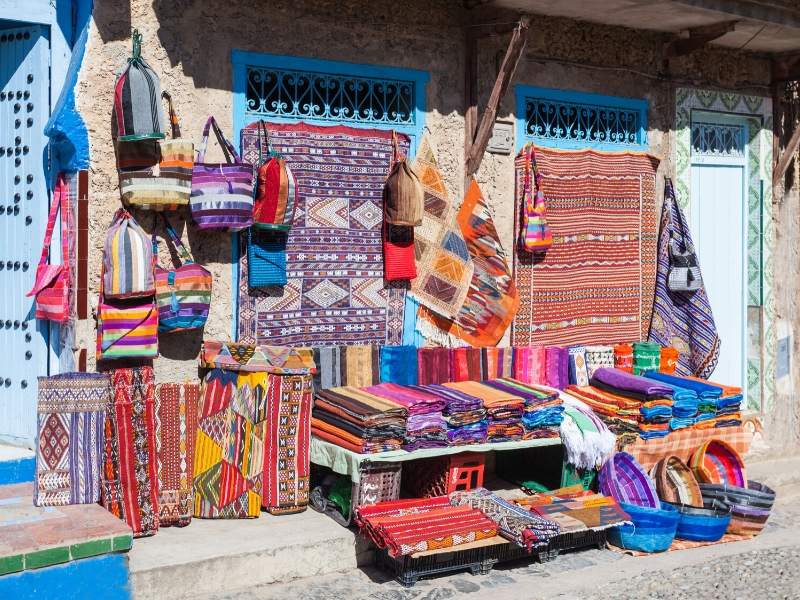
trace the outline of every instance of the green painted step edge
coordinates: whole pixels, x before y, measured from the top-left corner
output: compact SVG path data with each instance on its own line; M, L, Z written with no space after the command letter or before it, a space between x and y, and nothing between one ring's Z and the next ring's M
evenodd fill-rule
M25 569L34 569L62 563L70 562L70 549L66 546L51 548L25 554Z
M110 538L90 541L74 544L69 547L70 553L72 560L91 557L112 552L112 539Z
M114 537L112 540L112 548L114 552L125 551L131 550L132 542L132 534Z
M0 576L25 570L24 569L24 555L20 554L20 555L9 556L0 558Z

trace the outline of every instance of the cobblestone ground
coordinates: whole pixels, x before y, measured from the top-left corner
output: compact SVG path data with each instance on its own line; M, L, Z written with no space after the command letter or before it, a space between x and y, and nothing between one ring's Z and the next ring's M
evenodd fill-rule
M800 599L800 510L784 505L776 510L762 535L751 541L717 545L695 550L668 553L647 557L634 557L614 551L593 549L565 554L548 563L522 562L497 565L489 574L474 576L464 572L421 581L411 588L403 588L383 571L372 567L349 572L250 589L246 594L233 594L217 597L213 600L253 599L257 600L286 599L309 600L446 600L452 598L531 600L549 598L590 600L611 599L617 600L706 599L745 600Z

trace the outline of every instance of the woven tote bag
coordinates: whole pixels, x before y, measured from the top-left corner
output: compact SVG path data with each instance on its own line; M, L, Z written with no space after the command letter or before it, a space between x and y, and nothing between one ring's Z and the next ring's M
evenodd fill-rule
M165 90L161 95L167 100L172 134L172 139L122 142L116 144L119 177L122 200L126 206L155 211L172 211L179 207L188 205L191 192L194 157L194 145L191 141L182 139L177 118L170 95Z
M253 226L257 228L284 231L288 231L291 227L295 212L297 189L295 178L286 161L280 156L272 152L269 143L268 131L263 120L257 123L259 138L259 160L257 172L257 187L254 205ZM264 147L268 151L263 154Z
M384 185L384 219L386 223L393 225L414 227L422 223L424 191L418 176L406 159L399 156L400 152L396 134L393 130L392 137L394 149L393 163Z
M254 170L253 165L243 162L231 144L223 135L213 116L207 119L203 132L203 137L193 169L190 205L192 217L199 229L222 229L237 231L250 227L253 222L253 188ZM216 137L226 159L226 163L205 163L205 157L209 134L212 127Z
M158 311L152 297L148 299L137 299L128 301L110 302L103 301L102 296L98 307L97 360L140 359L149 359L158 357Z
M102 285L105 298L117 299L136 298L151 296L155 293L154 264L151 240L129 212L120 208L116 213L107 233L104 252Z
M552 235L546 220L546 206L541 184L541 175L537 169L534 146L529 144L522 150L525 161L525 166L522 195L522 229L520 233L520 245L523 250L535 253L545 252L552 244ZM536 190L534 195L533 190L534 185Z
M251 229L248 233L248 283L250 288L256 288L287 284L286 261L286 247L288 234L284 231L255 230Z
M169 238L177 250L179 265L174 269L170 270L162 268L156 263L155 269L156 285L156 303L158 307L158 332L173 332L201 328L205 325L210 307L212 283L212 274L202 266L194 262L190 254L169 222L162 214L163 221ZM158 256L157 238L154 230L152 238L154 256Z
M25 296L30 297L35 296L35 319L47 320L63 323L70 318L70 269L68 264L63 264L67 259L75 230L72 217L72 210L68 200L67 185L62 174L58 176L51 205L40 260L37 268L34 286ZM62 264L56 265L48 263L49 250L57 216L61 213Z

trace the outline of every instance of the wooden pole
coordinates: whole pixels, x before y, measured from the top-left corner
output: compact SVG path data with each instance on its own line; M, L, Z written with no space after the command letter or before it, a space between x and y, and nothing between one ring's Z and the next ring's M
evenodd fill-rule
M800 125L796 126L792 135L777 163L773 175L773 191L776 188L788 169L789 165L800 147Z

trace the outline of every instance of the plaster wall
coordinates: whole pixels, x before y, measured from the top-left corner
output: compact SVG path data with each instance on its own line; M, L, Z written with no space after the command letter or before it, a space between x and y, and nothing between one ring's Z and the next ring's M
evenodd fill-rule
M229 0L223 5L209 0L131 0L129 13L123 0L105 0L96 4L88 51L78 90L78 105L89 127L92 161L90 180L90 294L96 297L105 229L119 203L110 121L114 78L130 54L130 29L135 26L144 36L143 53L173 96L184 136L198 143L205 118L212 113L229 136L232 129L232 78L231 55L232 49L428 70L430 74L426 98L426 129L431 134L453 198L463 195L464 101L464 17L457 3L440 0L422 2L301 0L255 3L244 0ZM673 175L675 87L679 85L729 89L751 94L768 95L769 63L762 57L713 47L671 62L667 79L661 59L664 34L535 16L514 83L648 99L649 152L661 157L660 173ZM184 225L189 215L184 213L176 226L193 253L214 275L213 299L205 337L229 340L231 335L232 277L230 235L222 233L202 233ZM486 155L476 177L492 209L503 244L510 253L513 247L514 176L512 155ZM194 379L201 335L175 334L161 337L162 357L154 362L158 380ZM483 38L479 43L479 105L485 106L507 43L507 36ZM94 321L83 322L79 325L78 346L93 348ZM513 119L515 111L513 87L500 105L499 119ZM784 231L779 220L778 244L787 244L798 233L796 224ZM138 214L147 230L152 226L152 215ZM790 330L794 317L786 316ZM162 243L162 261L167 261Z

